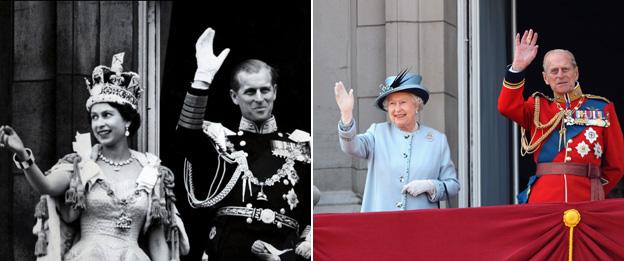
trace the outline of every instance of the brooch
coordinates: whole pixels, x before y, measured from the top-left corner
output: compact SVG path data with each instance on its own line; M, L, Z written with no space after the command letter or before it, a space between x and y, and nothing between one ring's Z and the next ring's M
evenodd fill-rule
M579 154L582 158L589 153L590 149L588 145L583 141L581 141L576 147L576 149Z

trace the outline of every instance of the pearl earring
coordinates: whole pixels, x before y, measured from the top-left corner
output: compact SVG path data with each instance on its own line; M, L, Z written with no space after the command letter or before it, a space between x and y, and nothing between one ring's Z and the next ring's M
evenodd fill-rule
M125 135L126 137L130 136L129 129L128 125L127 127L126 125Z

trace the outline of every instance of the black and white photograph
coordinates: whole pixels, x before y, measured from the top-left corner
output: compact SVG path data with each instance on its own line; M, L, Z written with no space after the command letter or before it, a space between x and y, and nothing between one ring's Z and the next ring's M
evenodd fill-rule
M0 258L4 261L209 261L460 260L624 260L624 136L622 130L624 99L617 81L624 54L619 38L622 3L573 0L373 0L229 1L0 1Z
M311 222L311 2L241 2L209 1L200 3L182 2L129 1L51 2L0 2L0 41L2 64L0 71L0 218L0 260L145 260L310 260L312 255Z

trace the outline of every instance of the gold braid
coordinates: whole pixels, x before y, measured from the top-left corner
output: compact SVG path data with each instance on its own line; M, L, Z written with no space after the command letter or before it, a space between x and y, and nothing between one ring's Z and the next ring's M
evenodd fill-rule
M528 142L525 134L525 130L522 126L521 131L522 138L521 139L521 155L524 156L527 154L533 154L541 145L544 140L556 129L558 124L560 123L564 116L564 111L560 111L551 118L549 122L545 124L541 124L539 120L540 104L539 100L540 96L536 96L535 99L534 117L533 121L536 128L535 131L531 137L531 141ZM542 135L535 141L533 140L538 129L542 130ZM543 129L548 128L549 128L544 134Z

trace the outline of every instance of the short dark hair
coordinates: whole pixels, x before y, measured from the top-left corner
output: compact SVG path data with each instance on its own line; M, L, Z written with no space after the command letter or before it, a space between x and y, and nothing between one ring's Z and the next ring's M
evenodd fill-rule
M273 67L262 61L257 59L249 59L242 62L235 66L232 75L230 84L230 88L236 92L241 87L240 82L238 78L239 73L243 72L250 73L258 73L262 69L266 69L269 71L271 78L271 84L274 85L276 84L278 78L278 74L277 70Z
M130 121L130 125L128 129L130 136L132 136L136 133L139 128L141 124L141 120L140 115L136 110L132 108L132 106L128 104L124 104L122 105L117 103L109 102L104 102L106 103L117 110L118 110L123 119L127 121ZM88 116L89 120L91 120L91 116L89 114Z

